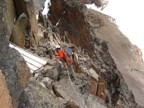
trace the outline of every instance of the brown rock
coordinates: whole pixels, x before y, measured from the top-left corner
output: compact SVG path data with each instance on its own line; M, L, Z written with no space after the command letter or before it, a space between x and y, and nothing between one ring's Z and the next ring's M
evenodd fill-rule
M90 90L91 94L96 95L97 91L97 84L98 86L96 79L92 78L91 79L90 81L91 85L91 92Z
M31 45L36 45L37 43L38 38L36 37L38 32L37 24L36 21L36 17L35 13L33 0L12 0L14 1L9 0L5 0L6 4L6 12L4 18L5 21L8 28L8 30L10 33L11 34L13 30L14 26L14 23L18 20L19 16L23 13L28 17L28 22L30 23L28 23L26 31L27 31L28 35L32 36L30 38L31 42L30 40L31 44L30 42ZM11 37L7 37L8 39Z
M63 37L66 30L69 34L68 38L70 39L71 43L75 44L77 46L81 46L82 48L83 50L83 48L88 49L92 49L92 47L90 47L90 41L89 43L90 38L89 40L90 33L86 23L83 15L83 10L84 12L86 7L85 7L82 5L76 3L72 3L69 1L70 2L69 5L71 6L68 6L66 2L62 0L54 0L50 3L52 4L50 8L50 12L49 10L50 15L49 17L52 22L53 26L54 25L59 21L60 18L60 21L58 27L60 30L61 35L62 35ZM65 11L65 14L63 14L63 17L60 17L64 11ZM64 5L65 7L63 10ZM78 8L79 7L81 8ZM81 44L82 43L84 44Z
M1 69L0 71L0 108L13 108L12 105L12 100L8 89L6 84L5 77L3 75Z
M16 20L16 14L15 10L16 12L14 5L13 0L5 0L6 4L6 12L4 18L5 16L5 21L9 31L10 31L10 34L12 32L14 25L14 24ZM9 36L8 38L10 38Z
M75 102L71 100L72 101L67 102L66 104L66 108L80 108Z
M26 15L24 14L25 13L21 14L16 23L14 26L14 31L13 29L12 35L10 39L12 42L21 47L24 47L25 43L25 40L26 28L28 20Z

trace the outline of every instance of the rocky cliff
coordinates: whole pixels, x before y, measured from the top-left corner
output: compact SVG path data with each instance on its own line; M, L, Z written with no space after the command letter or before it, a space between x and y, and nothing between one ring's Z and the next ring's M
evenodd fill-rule
M143 66L144 64L141 57L141 53L139 49L130 43L130 41L119 31L118 26L113 23L115 23L115 19L111 17L100 13L90 9L86 10L84 6L78 6L78 3L69 3L70 6L71 4L76 7L80 7L79 11L74 9L67 9L67 6L64 5L64 3L60 3L56 2L53 1L52 3L57 4L56 8L53 7L50 11L50 13L54 10L58 9L59 16L55 15L55 12L54 14L50 14L50 18L52 17L52 21L54 25L55 23L53 20L58 21L57 19L61 20L60 21L58 26L60 29L62 34L64 30L67 30L73 43L86 49L89 44L92 43L88 49L88 51L92 50L93 51L95 49L92 49L94 44L93 42L95 37L97 37L103 40L105 40L107 45L108 45L108 49L118 68L122 74L128 85L134 94L137 102L142 105L143 105L143 97L144 99L143 92L143 87L142 87L144 84L142 80L143 78ZM63 4L66 8L62 10L59 8L62 7L57 5L59 4ZM62 11L66 12L60 17L60 12ZM84 19L82 21L80 17ZM85 2L81 2L84 3L85 5ZM90 0L89 3L91 3ZM80 44L83 43L85 44ZM90 54L92 53L91 51Z
M143 92L144 83L143 79L144 75L144 63L142 59L142 54L140 50L137 46L131 44L127 37L125 37L118 29L118 25L117 27L114 23L114 19L109 16L104 15L102 14L96 13L93 11L91 11L95 14L99 15L104 21L106 26L104 26L97 30L95 30L96 36L100 38L101 39L106 41L109 48L110 55L111 55L115 62L119 71L120 71L126 82L129 88L130 89L131 89L135 97L136 102L139 104L144 106L143 102L144 100L144 90Z
M0 107L3 108L15 108L18 106L19 102L19 98L21 94L26 86L29 78L30 78L30 73L29 69L24 60L16 50L10 48L9 45L9 40L15 25L14 24L15 21L18 21L15 19L19 16L16 17L16 10L14 6L12 1L8 1L2 0L0 2L0 9L1 7L0 16L0 55L0 60L1 78L1 86L0 90L1 96L0 98L1 102ZM22 32L24 31L20 31L18 32Z
M59 106L63 107L72 108L90 108L88 107L96 108L94 107L101 108L109 107L112 108L114 107L119 108L123 107L126 108L130 108L132 107L137 108L141 107L136 104L134 97L132 93L129 89L117 67L114 62L114 61L109 52L109 49L107 45L107 42L99 38L95 32L106 25L105 20L101 16L102 14L95 12L95 13L91 10L87 10L87 8L79 2L75 2L66 0L52 0L49 13L45 22L43 18L41 19L41 24L46 26L40 28L45 32L43 38L40 42L38 46L39 51L33 51L37 53L42 56L47 56L46 53L50 49L52 48L51 43L59 44L64 47L70 44L74 44L74 51L75 53L74 58L74 62L73 66L75 74L75 79L71 81L68 76L67 70L63 69L60 64L55 63L53 64L49 63L43 68L39 71L35 73L28 87L23 95L21 103L21 107L27 106L28 107L32 106L33 107L42 107L44 103L48 106L54 108ZM43 96L42 100L38 103L31 99L36 99L40 97ZM52 100L57 100L55 105ZM38 91L43 89L43 92L39 93ZM48 91L51 91L51 95L48 95ZM48 102L44 100L50 100ZM47 95L45 98L44 95ZM43 16L40 14L41 17ZM35 92L31 91L37 91Z
M141 108L135 100L135 97L140 95L134 95L130 88L135 88L132 90L139 90L134 86L129 85L132 83L127 75L129 75L127 69L132 69L133 73L137 72L138 67L132 68L126 68L128 62L131 66L135 65L129 60L135 59L142 67L143 65L139 56L133 56L139 53L139 50L131 44L118 29L116 25L112 22L112 18L102 14L93 10L88 10L84 4L87 3L94 3L99 7L105 5L105 2L100 0L91 1L81 0L51 0L50 9L48 15L44 16L39 12L38 24L36 20L33 1L29 0L21 0L15 1L1 0L0 5L2 9L0 12L0 30L3 32L0 32L0 74L1 79L0 82L2 86L0 89L2 95L0 99L6 101L0 101L0 107L13 108L19 107L20 108L59 108L57 107L66 108ZM31 77L30 76L29 69L24 60L16 50L9 48L9 40L19 46L29 48L28 50L40 56L48 58L47 64L33 73ZM61 45L62 48L69 47L73 50L73 61L72 68L65 67L60 61L51 59L55 53L54 49L57 44ZM75 75L74 79L70 79L69 71L73 71ZM41 9L38 1L35 1L35 5Z

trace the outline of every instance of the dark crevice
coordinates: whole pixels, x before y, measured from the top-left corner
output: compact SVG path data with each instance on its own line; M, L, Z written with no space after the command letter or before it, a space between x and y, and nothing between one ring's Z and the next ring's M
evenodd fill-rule
M63 98L59 92L58 93L54 86L52 86L52 89L54 93L57 97L60 97L64 99L64 96Z
M18 9L19 11L19 9L16 4L17 1L15 0L13 0L14 5L15 9L16 19L18 19L19 15Z

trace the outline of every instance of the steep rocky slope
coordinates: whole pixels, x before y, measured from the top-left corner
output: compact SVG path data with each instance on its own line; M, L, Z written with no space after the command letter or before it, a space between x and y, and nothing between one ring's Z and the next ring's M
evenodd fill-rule
M132 58L130 57L126 59L125 54L127 49L130 44L134 54L137 53L137 48L132 46L126 39L120 36L118 39L122 41L118 44L117 38L113 37L109 39L106 34L101 34L110 31L108 24L113 25L112 23L108 21L109 17L101 14L92 10L88 10L85 6L76 0L52 0L48 17L44 16L39 12L38 24L36 23L34 6L33 1L25 0L14 1L1 0L0 5L2 9L0 12L0 30L2 31L0 34L0 69L2 70L0 75L1 79L0 82L3 85L0 89L2 95L0 99L5 101L1 101L0 104L2 107L15 108L17 107L22 108L59 108L57 107L66 108L135 108L142 108L135 101L133 94L127 85L125 81L126 74L123 74L123 65L118 65L118 61L123 62L122 60L128 60ZM18 52L13 49L9 48L9 39L12 42L22 47L30 48L27 50L41 56L46 57L48 60L47 64L38 70L34 72L29 80L30 75L29 70L25 62ZM69 76L69 72L60 61L51 59L52 55L56 52L52 52L57 44L60 44L62 48L69 46L74 51L73 60L73 70L75 73L75 78L71 79ZM122 53L122 57L117 55L119 54L117 47L121 49ZM137 56L136 59L139 64L141 59ZM100 0L94 1L102 4ZM137 72L137 67L132 70ZM114 25L114 30L117 31L117 29ZM109 42L114 43L115 45L107 43ZM40 4L35 6L40 7ZM120 43L125 43L124 46ZM36 0L35 3L39 3ZM127 53L130 55L131 52Z
M121 72L129 87L132 91L134 94L136 101L137 102L141 105L144 106L143 102L144 100L144 86L143 76L144 78L144 64L142 58L142 54L140 50L137 46L132 45L128 39L120 32L118 27L119 26L115 25L115 19L111 17L100 13L90 9L89 12L89 23L93 28L95 23L95 18L94 18L96 15L103 19L104 23L105 23L104 26L100 27L99 29L95 29L94 31L97 37L98 37L101 39L106 41L109 48L109 51L117 66L120 71ZM88 3L88 1L86 2L81 2L85 4ZM91 2L89 0L89 3L93 3Z
M91 45L88 48L90 41L93 44L94 37L90 36L88 32L91 31L90 35L91 34L96 36L103 40L105 40L108 46L110 54L111 54L118 68L122 74L124 78L128 84L129 87L133 92L136 98L136 100L139 104L143 105L144 98L143 95L143 63L141 57L141 53L137 47L133 46L125 36L119 31L117 26L114 23L114 19L109 16L107 16L93 10L87 10L82 8L82 6L78 6L80 7L79 10L81 11L78 11L74 8L66 8L68 7L63 4L65 3L52 2L53 4L57 4L56 8L52 8L52 10L50 10L51 15L50 17L54 25L58 20L57 19L61 20L60 21L58 27L60 28L62 35L64 30L68 31L69 35L70 33L70 38L71 42L88 50L89 51L92 49L93 45ZM70 6L77 7L78 3L69 3ZM66 7L62 10L59 5L62 4ZM51 12L55 10L60 14L56 14L53 12ZM88 26L86 26L85 22L81 22L87 20ZM61 11L65 11L64 15L59 15L63 12ZM82 17L85 20L81 20ZM86 2L81 2L84 3ZM81 12L82 14L79 13ZM80 44L83 43L85 44Z
M21 102L20 106L35 107L42 107L45 102L45 106L57 107L58 106L64 107L68 107L69 100L73 107L75 105L81 107L81 108L86 107L100 108L104 107L113 107L120 108L118 107L131 108L139 108L135 102L134 98L132 94L129 90L125 82L115 64L108 51L108 46L107 48L106 42L96 37L94 30L98 29L105 26L105 22L101 17L97 15L95 16L87 10L85 6L77 2L70 1L56 0L52 0L50 10L48 18L52 21L52 25L47 18L47 25L45 26L47 29L41 27L41 31L45 31L44 38L39 42L38 49L42 51L37 52L43 56L47 56L46 53L50 49L52 48L51 43L60 44L63 48L66 43L72 42L75 46L75 55L73 67L76 74L75 78L72 82L73 86L67 80L69 80L67 73L57 62L53 64L50 62L43 68L41 70L34 74L34 76L31 80L31 82L21 98ZM45 101L46 100L52 101L55 97L53 96L57 96L57 104L54 105L54 103ZM51 91L52 96L48 95L44 97L45 93L47 90ZM39 103L33 98L38 99L41 95L43 98ZM33 93L35 87L38 89L36 94ZM38 91L44 89L43 92L38 93ZM46 99L50 96L52 100ZM73 87L76 89L76 94Z
M119 31L117 26L113 23L109 22L115 19L110 17L99 13L92 10L91 9L91 13L93 13L93 15L99 15L104 21L106 26L104 26L95 31L96 36L106 41L109 48L109 51L115 62L118 68L123 76L129 87L132 91L134 94L136 100L139 104L144 106L143 102L144 100L144 80L143 82L144 74L144 63L142 59L142 55L140 49L137 47L131 44L129 40ZM94 23L93 21L92 23Z

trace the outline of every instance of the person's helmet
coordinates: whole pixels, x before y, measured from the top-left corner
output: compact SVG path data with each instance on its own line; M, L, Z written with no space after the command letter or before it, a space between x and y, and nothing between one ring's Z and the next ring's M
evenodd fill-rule
M62 48L60 46L60 45L56 45L56 49Z

